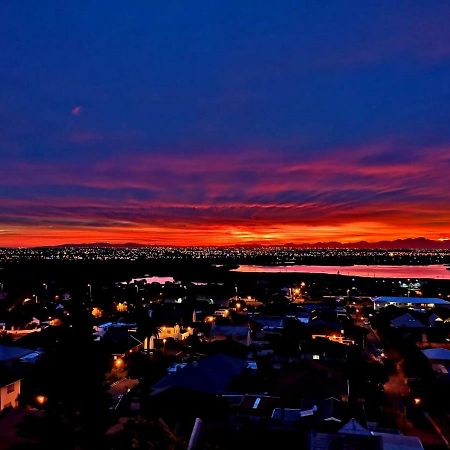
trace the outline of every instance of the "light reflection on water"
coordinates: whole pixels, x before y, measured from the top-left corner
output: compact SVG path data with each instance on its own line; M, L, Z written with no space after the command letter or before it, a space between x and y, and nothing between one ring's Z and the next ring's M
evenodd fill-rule
M233 271L251 273L251 272L260 273L314 273L366 277L389 278L405 278L418 279L422 278L437 279L450 279L450 272L445 265L411 265L407 266L393 265L365 265L343 266L307 265L267 266L257 265L242 265Z

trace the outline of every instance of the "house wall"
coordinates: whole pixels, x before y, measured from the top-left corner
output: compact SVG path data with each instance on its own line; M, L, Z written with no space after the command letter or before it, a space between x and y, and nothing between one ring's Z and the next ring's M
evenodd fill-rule
M343 336L337 335L324 335L312 334L312 339L321 338L327 339L331 341L336 342L347 345L353 345L354 341Z
M0 411L9 406L16 408L18 405L18 397L20 393L21 384L20 379L12 383L1 387L0 390ZM9 389L12 392L8 392Z
M168 326L161 327L158 336L159 339L163 339L172 338L176 340L184 340L188 338L189 336L193 334L193 329L189 327L187 329L183 330L177 325L173 326L175 327L166 327Z

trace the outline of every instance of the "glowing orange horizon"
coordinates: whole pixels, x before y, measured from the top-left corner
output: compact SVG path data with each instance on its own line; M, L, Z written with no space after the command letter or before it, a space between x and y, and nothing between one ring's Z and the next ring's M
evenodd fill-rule
M23 247L102 242L118 244L131 242L150 245L203 246L249 244L299 244L336 241L349 244L360 241L372 242L419 237L435 240L446 239L449 233L450 211L448 200L450 178L441 175L450 167L448 147L429 147L416 152L414 161L390 161L395 151L390 143L351 149L334 148L315 157L285 160L282 156L262 151L243 151L230 154L215 152L206 154L196 153L176 157L160 153L142 154L129 152L119 157L98 161L92 165L50 164L26 164L18 160L3 168L2 181L14 195L0 194L0 246Z
M174 227L164 226L124 227L115 227L91 229L79 229L64 227L14 227L8 231L0 229L0 247L24 247L47 246L66 244L81 244L104 243L116 244L133 243L145 245L178 246L220 246L246 244L284 245L288 243L297 244L314 244L318 242L338 242L342 244L350 244L362 241L373 242L422 237L438 241L447 241L448 229L435 230L431 233L423 228L419 227L413 230L401 226L367 222L335 225L322 225L312 226L308 225L280 224L247 226L229 225L213 225L201 226L197 224Z

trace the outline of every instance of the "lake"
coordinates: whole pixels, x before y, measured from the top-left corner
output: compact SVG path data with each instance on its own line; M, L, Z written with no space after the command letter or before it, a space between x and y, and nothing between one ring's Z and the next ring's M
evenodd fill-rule
M441 265L365 265L343 266L309 265L282 265L276 266L254 265L242 265L232 271L247 273L310 273L340 275L363 277L390 278L402 278L421 279L425 278L432 279L450 279L450 270L447 270L447 266Z
M156 283L163 285L167 282L170 283L174 283L175 281L173 277L152 276L151 277L133 278L129 283L133 283L145 281L147 284Z

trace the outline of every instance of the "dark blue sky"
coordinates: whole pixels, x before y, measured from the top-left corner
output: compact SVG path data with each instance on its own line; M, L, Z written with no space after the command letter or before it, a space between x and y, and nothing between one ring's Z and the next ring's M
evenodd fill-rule
M4 0L0 6L0 162L4 175L0 179L0 245L31 245L42 239L46 242L107 239L112 241L175 242L225 242L263 240L269 242L335 239L345 240L374 239L388 235L445 238L450 215L446 172L450 167L450 4L445 1L258 1L70 2L43 1L33 3Z

